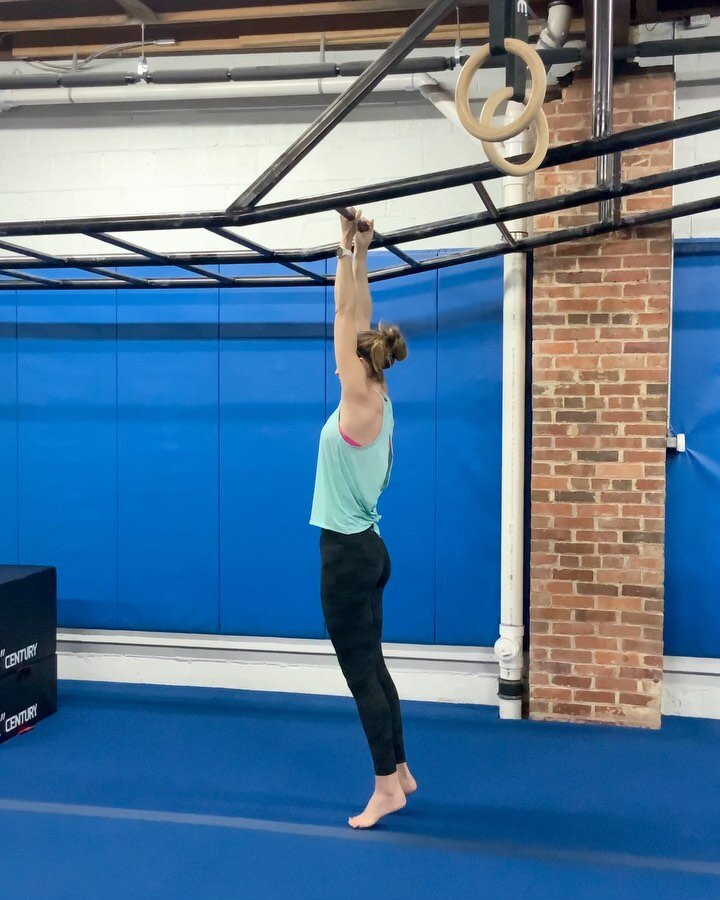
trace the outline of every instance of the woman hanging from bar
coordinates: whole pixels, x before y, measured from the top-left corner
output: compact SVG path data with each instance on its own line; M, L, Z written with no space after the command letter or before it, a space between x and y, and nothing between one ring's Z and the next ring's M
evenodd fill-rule
M400 703L382 654L382 595L390 575L390 559L378 528L377 500L389 481L392 464L393 411L385 378L385 370L408 355L405 341L397 325L382 325L372 331L372 303L367 274L367 253L373 237L373 224L352 208L350 221L341 216L341 232L335 288L334 349L341 390L341 403L322 428L311 523L321 528L321 599L326 625L340 665L356 704L371 752L375 774L375 789L363 813L348 820L352 828L370 828L386 815L405 807L406 797L418 787L406 764Z

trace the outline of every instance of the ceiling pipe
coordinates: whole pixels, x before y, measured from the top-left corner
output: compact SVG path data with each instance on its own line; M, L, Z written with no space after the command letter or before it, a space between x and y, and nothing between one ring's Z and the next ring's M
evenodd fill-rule
M70 70L66 73L32 72L3 74L0 67L0 95L6 108L21 105L31 105L27 94L15 94L20 91L45 91L43 105L56 105L61 102L83 103L78 93L68 94L67 89L87 91L97 88L113 88L126 92L107 101L90 99L86 102L147 102L161 97L160 93L152 92L147 88L208 86L226 90L230 83L312 82L357 76L370 64L370 59L336 63L310 63L269 66L199 69L154 69L142 80L136 72ZM566 7L564 0L550 0L548 24L542 31L536 46L546 66L581 63L592 59L592 49L583 47L562 47L569 33L570 26L558 10ZM668 40L646 41L611 49L614 61L720 52L720 35L697 38L676 38ZM409 57L394 69L394 75L402 75L452 71L467 60L466 56L457 57ZM498 57L489 59L483 68L504 68L504 59ZM189 93L176 99L207 99L201 94ZM295 93L291 87L287 92L290 97Z
M108 86L121 87L142 84L186 84L283 81L358 76L372 63L370 59L335 63L311 63L236 67L153 69L143 76L138 75L137 71L114 71L74 69L63 72L29 72L4 75L0 72L0 89L38 89L64 87L85 88ZM427 57L416 57L403 60L394 67L393 74L414 74L429 71L441 71L452 70L457 64L456 59L439 56Z
M559 49L563 47L569 36L572 19L571 10L568 16L569 4L564 0L550 0L547 21L539 36L535 49L539 52L545 50Z
M146 82L152 84L187 84L294 80L358 76L373 60L355 60L344 62L289 63L273 65L203 68L154 68L141 77L136 69L125 71L111 71L86 68L39 72L35 69L5 74L6 68L0 66L0 90L35 89L66 87L130 86ZM564 0L550 0L547 25L543 29L535 46L547 68L556 64L570 64L593 61L591 47L564 46L569 34L570 24L554 9L565 6ZM720 52L720 35L694 38L680 37L663 40L648 40L628 45L612 47L612 56L615 61L623 61ZM467 60L467 56L447 56L409 57L394 67L393 74L418 74L424 72L452 71ZM485 69L504 68L505 63L502 57L491 58L484 65Z
M144 81L157 84L174 84L238 81L271 81L334 77L359 75L373 60L356 60L336 63L320 62L236 67L192 68L153 68L141 77L135 69L124 72L82 68L39 72L35 69L7 74L0 67L0 89L63 87L88 87L108 85L130 85ZM670 39L648 40L612 48L612 56L615 61L713 53L720 53L720 35L693 38L675 37ZM535 46L546 66L592 61L592 48L579 46L565 47L570 27L553 12L553 7L564 5L564 0L550 0L547 25L543 29ZM394 74L411 74L426 71L452 71L467 60L467 56L448 56L408 57L394 68ZM504 68L505 63L501 56L486 61L484 68Z
M7 110L18 107L128 103L149 103L175 101L198 101L301 96L320 96L341 94L354 82L355 78L343 77L291 81L261 82L232 82L212 84L170 84L166 85L138 84L127 87L110 86L106 87L32 89L4 91L0 90L0 109ZM389 75L375 87L374 92L383 93L412 92L417 90L426 80L426 75L408 74L404 75Z

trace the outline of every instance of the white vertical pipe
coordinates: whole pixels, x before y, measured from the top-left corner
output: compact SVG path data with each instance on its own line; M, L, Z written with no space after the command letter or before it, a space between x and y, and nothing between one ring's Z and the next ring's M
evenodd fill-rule
M502 682L522 682L524 664L523 649L524 624L523 619L525 438L526 302L526 257L523 252L504 256L502 407L501 528L501 559L500 636L495 645L495 651L500 667L499 712L502 719L517 719L521 718L522 696L511 697L502 695L518 693ZM505 206L526 202L528 194L528 177L506 176L503 181ZM527 152L529 143L527 131L504 143L504 155L510 157ZM518 240L527 236L527 220L507 222L508 231ZM522 110L522 104L508 102L506 121L515 120Z
M524 661L523 657L524 493L525 349L526 269L526 254L517 253L504 256L503 319L501 540L501 613L500 636L495 645L495 653L500 665L500 682L522 682ZM458 117L454 98L430 76L426 76L426 83L420 86L421 94L467 135ZM527 177L506 176L504 180L504 206L525 202L528 194ZM504 698L500 690L499 705L501 718L521 718L522 698ZM529 134L525 132L504 143L504 155L509 156L527 152ZM508 229L517 239L527 235L527 220L515 220L507 224ZM514 120L523 108L521 104L510 102L506 114L507 121Z
M517 686L522 680L524 665L523 645L524 629L523 583L524 575L525 402L527 265L525 253L515 253L504 256L502 429L501 510L501 562L500 635L495 645L495 653L499 663L499 712L502 719L519 719L522 712L522 698ZM572 9L569 3L556 1L550 5L547 26L540 35L537 47L552 48L562 46L566 41L572 17ZM425 76L419 92L444 115L461 128L453 97L430 76ZM529 177L506 176L503 181L504 205L515 205L528 200ZM508 158L529 150L529 136L527 131L504 143L504 155ZM528 222L523 219L506 223L509 230L516 239L528 236ZM523 109L521 104L508 102L506 121L514 121ZM518 695L504 697L503 693Z
M520 719L522 712L522 695L518 686L523 677L524 661L523 647L524 627L523 590L524 564L525 405L527 265L525 253L515 253L504 256L503 343L501 509L501 567L500 628L495 650L499 663L499 713L501 719ZM549 8L547 26L540 35L538 48L560 47L565 43L572 18L572 8L568 3L555 1ZM504 205L523 203L528 199L529 177L505 176L504 181ZM529 140L527 131L504 143L504 156L509 157L528 152ZM508 222L508 229L515 238L527 236L527 220ZM510 101L506 113L506 121L515 120L522 110L521 105Z
M305 79L259 82L235 82L188 84L150 84L142 83L123 86L0 90L0 111L29 106L159 102L172 101L195 101L251 98L307 96L343 93L355 80L352 76L321 79ZM416 91L428 78L423 74L389 75L375 87L374 93L385 92Z

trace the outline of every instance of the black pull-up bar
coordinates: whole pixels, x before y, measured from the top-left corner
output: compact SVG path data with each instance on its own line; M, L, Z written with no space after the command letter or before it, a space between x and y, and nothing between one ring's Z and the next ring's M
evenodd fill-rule
M457 0L433 0L429 7L417 18L395 42L357 78L347 90L333 101L302 135L251 185L228 207L228 214L255 206L291 170L341 121L361 102L397 63L404 59L443 18L457 5Z

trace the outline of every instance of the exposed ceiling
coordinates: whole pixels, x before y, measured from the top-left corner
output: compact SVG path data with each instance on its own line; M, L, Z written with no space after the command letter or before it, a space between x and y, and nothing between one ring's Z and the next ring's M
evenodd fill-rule
M143 22L148 54L270 51L382 47L392 42L428 3L421 0L270 0L145 0L62 0L0 0L0 59L43 59L85 57L111 45L128 43L134 46L116 53L135 53ZM697 12L711 12L713 4L693 5L665 0L615 0L624 13L624 24L676 19ZM477 41L487 37L488 0L460 0L460 29L463 41ZM459 30L453 14L425 40L426 45L453 43ZM575 0L576 18L571 32L577 36L584 36L583 0ZM542 20L547 14L547 0L531 0L532 11ZM156 40L167 42L158 46L151 43Z
M150 47L148 53L195 53L273 51L341 48L382 47L392 42L428 3L421 0L313 0L309 2L246 0L161 0L68 0L61 5L41 0L0 0L0 32L7 33L5 39L0 38L0 50L8 58L44 58L71 57L75 51L81 58L109 45L137 41L140 36L140 22L144 22L146 41L173 39L173 44ZM487 0L463 0L460 12L461 33L465 40L481 39L487 35ZM452 43L458 34L456 16L452 15L427 38L427 45ZM537 15L544 15L547 3L542 1L538 6Z

